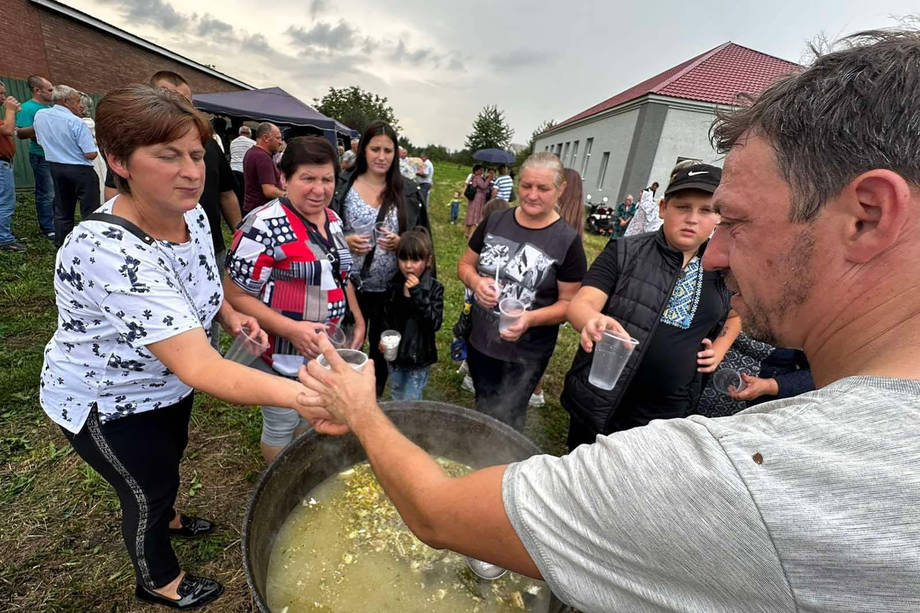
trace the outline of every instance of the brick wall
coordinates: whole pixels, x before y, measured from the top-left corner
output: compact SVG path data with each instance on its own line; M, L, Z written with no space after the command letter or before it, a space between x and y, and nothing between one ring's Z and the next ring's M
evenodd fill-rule
M44 74L54 83L67 84L79 90L101 95L113 88L130 83L146 81L157 70L172 70L182 75L190 84L194 93L240 91L239 87L66 17L36 6L25 0L0 0L0 23L4 24L0 42L0 62L4 76L24 79L31 73Z

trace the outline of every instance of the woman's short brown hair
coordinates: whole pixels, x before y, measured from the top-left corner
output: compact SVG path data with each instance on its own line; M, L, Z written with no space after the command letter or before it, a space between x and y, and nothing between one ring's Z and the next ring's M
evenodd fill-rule
M153 88L147 85L138 84L112 90L101 99L96 109L96 131L97 143L107 157L126 162L137 148L173 141L185 135L192 127L197 129L203 147L211 136L211 128L207 119L193 107L189 101L179 94L162 88ZM123 193L130 193L130 187L125 179L113 172L116 187Z

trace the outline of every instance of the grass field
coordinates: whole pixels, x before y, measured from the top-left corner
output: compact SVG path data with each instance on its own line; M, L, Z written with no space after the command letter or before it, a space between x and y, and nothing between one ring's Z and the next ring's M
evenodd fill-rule
M38 232L31 194L20 194L13 222L14 234L29 245L28 254L0 253L0 469L0 601L3 611L55 612L118 611L162 611L133 601L133 570L122 542L117 498L107 484L74 454L60 430L45 416L38 403L38 384L43 348L57 326L52 280L55 250ZM177 507L216 520L216 533L202 540L174 542L180 562L187 570L219 579L228 590L220 600L202 611L240 612L252 610L242 566L240 536L245 503L263 467L258 445L262 419L257 407L228 405L204 394L197 394ZM461 378L449 356L450 330L462 305L463 287L456 278L456 263L465 248L462 225L448 225L450 195L461 187L468 168L437 163L430 207L440 278L445 286L445 325L438 335L439 363L433 367L425 397L471 407L472 396L459 388ZM578 341L572 328L564 326L545 378L546 406L530 412L526 434L548 453L563 453L568 418L557 402L563 379ZM604 245L603 238L586 234L585 245L590 263Z

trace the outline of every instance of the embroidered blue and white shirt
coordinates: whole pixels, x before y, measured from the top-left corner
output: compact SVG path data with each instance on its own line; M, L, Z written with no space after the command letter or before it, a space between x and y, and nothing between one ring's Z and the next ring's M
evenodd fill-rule
M40 385L40 402L45 412L55 422L71 432L80 432L94 402L97 406L101 422L173 404L192 391L147 350L146 346L200 326L207 331L223 300L221 282L215 262L207 217L200 205L184 214L191 240L180 244L163 241L149 246L123 228L100 221L84 221L75 228L57 254L54 283L58 313L58 328L46 347ZM106 202L99 210L110 214L115 199ZM182 293L183 284L193 304Z
M703 272L699 256L694 256L682 271L669 298L668 303L661 316L661 323L684 329L689 329L698 308L702 289Z

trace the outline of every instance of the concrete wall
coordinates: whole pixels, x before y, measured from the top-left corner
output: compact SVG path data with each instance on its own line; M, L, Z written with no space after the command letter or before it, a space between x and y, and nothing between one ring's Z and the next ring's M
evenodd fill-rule
M722 157L715 152L709 141L709 130L714 118L714 107L705 108L677 108L673 107L668 110L655 158L648 172L645 183L647 185L656 180L662 185L658 192L662 193L668 182L670 173L679 158L693 158L722 167Z
M596 201L607 195L612 202L619 191L639 113L639 106L634 106L619 113L601 118L578 123L571 127L538 138L535 142L535 151L543 151L548 145L554 153L560 144L564 147L566 142L571 143L568 157L562 161L565 166L573 168L582 174L584 194L589 195ZM597 186L605 151L610 154L603 187ZM588 138L593 138L591 153L586 168L583 164ZM576 159L572 162L571 155L575 140L579 143Z
M693 158L721 166L723 161L712 148L709 139L709 130L715 115L715 105L656 96L650 96L625 107L618 113L584 121L535 140L535 151L565 151L565 144L569 143L569 155L562 160L565 166L574 168L581 173L587 138L594 138L589 162L583 176L585 196L590 194L595 201L607 197L613 202L620 202L628 192L638 198L639 192L654 181L660 182L659 194L662 194L668 182L670 172L679 158ZM611 152L603 186L597 186L604 152ZM575 141L579 142L577 156L573 164L571 152Z

